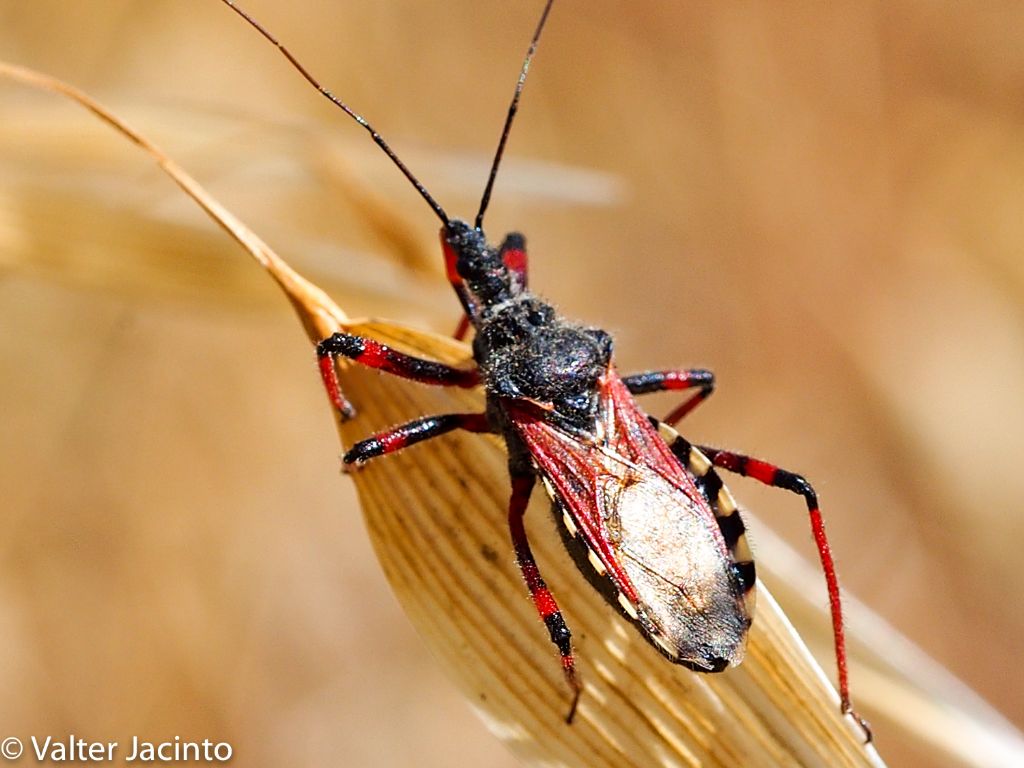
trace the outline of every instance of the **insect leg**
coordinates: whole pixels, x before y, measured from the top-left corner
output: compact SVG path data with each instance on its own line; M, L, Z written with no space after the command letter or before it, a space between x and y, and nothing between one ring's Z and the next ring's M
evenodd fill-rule
M448 414L421 418L377 434L358 442L343 456L344 464L361 464L375 457L395 452L410 445L441 435L456 429L461 429L476 433L492 432L485 415L485 414Z
M700 369L685 369L683 370L652 371L631 375L623 378L623 382L632 394L637 395L665 391L685 390L700 387L698 391L674 409L662 420L671 426L677 423L702 402L713 392L715 384L714 374L710 370Z
M337 333L317 344L317 354L321 376L331 402L344 418L353 416L355 411L341 391L335 367L335 359L341 355L363 365L426 384L469 388L478 385L479 373L477 369L462 369L404 354L371 339L344 333Z
M764 461L748 456L706 446L697 447L716 467L754 479L766 485L786 490L804 497L810 517L810 522L827 586L832 620L835 650L838 672L838 683L842 711L851 715L860 723L870 743L872 732L866 720L853 710L849 690L845 634L838 580L832 555L815 491L809 482L801 476Z
M520 289L525 289L527 285L528 273L528 258L523 235L518 233L510 233L506 237L499 249L499 254L504 265L516 279Z
M558 647L566 680L573 693L573 699L566 719L566 723L572 723L582 690L582 684L576 672L570 633L555 599L542 578L528 541L523 521L535 480L533 474L512 474L512 491L509 504L508 521L517 561L538 613L548 629L551 641Z
M453 338L458 341L464 340L469 329L470 325L469 316L464 313L460 319L453 334Z

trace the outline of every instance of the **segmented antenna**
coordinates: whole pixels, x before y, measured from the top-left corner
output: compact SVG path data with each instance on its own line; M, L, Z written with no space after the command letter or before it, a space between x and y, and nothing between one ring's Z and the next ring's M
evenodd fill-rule
M369 132L373 140L385 153L427 202L446 227L449 223L449 219L445 211L390 147L380 134L366 120L318 82L300 62L294 57L292 53L256 20L230 0L221 0L240 16L278 49L309 83L326 98L343 111Z
M475 228L480 229L488 206L499 166L509 135L512 123L517 112L519 100L524 87L531 62L538 46L539 40L554 0L547 1L531 41L518 79L489 175L481 200L480 207L475 219Z

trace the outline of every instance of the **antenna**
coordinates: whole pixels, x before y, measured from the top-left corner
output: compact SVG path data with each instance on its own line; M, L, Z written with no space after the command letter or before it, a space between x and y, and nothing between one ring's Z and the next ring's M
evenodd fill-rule
M318 82L284 45L251 16L239 7L231 0L221 0L240 16L278 49L309 83L326 98L343 111L369 132L373 140L385 153L427 202L445 226L449 226L449 219L445 211L390 147L380 134L366 120ZM516 99L525 75L525 69L520 78ZM536 43L536 37L531 48L531 56Z
M554 0L547 1L531 41L518 79L489 175L481 200L480 207L475 220L475 228L480 229L489 203L496 177L498 168L504 152L514 118L517 112L519 100L524 87L529 68Z

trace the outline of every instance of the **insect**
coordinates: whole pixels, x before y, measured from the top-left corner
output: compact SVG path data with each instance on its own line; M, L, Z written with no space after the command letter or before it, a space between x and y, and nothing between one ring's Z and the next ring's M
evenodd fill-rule
M473 327L473 367L461 368L407 355L371 339L339 332L317 345L318 366L331 402L343 419L356 414L341 390L335 366L338 357L432 386L484 387L485 411L425 416L359 441L343 457L345 465L357 465L455 430L503 435L507 448L511 487L508 522L516 559L536 608L558 652L572 698L566 721L572 722L583 688L576 666L570 630L535 561L524 526L524 514L538 478L550 496L568 548L589 580L668 660L700 672L716 673L741 663L754 606L755 569L737 506L716 470L732 472L799 495L805 500L825 577L831 609L842 711L853 715L868 730L851 705L838 581L815 491L803 477L758 459L706 446L694 446L671 428L713 393L714 374L704 369L667 370L620 376L613 362L613 341L605 331L572 323L527 288L527 252L523 236L512 232L496 247L487 244L483 221L529 69L554 0L546 2L524 60L474 222L452 219L366 120L320 84L275 37L230 0L222 0L279 49L311 85L363 127L420 194L441 221L440 235L447 277L464 311L455 336L461 338ZM661 422L646 415L634 396L668 390L693 392Z

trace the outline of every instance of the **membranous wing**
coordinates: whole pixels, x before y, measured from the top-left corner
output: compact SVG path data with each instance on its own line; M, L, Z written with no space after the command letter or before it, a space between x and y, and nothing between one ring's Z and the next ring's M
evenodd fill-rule
M600 414L591 434L566 431L537 414L515 412L514 423L525 441L555 503L562 509L568 531L588 547L590 564L617 589L619 605L656 647L672 660L704 671L717 671L742 660L745 635L750 622L744 587L734 572L733 561L710 504L687 469L678 460L635 403L613 369L601 381Z

